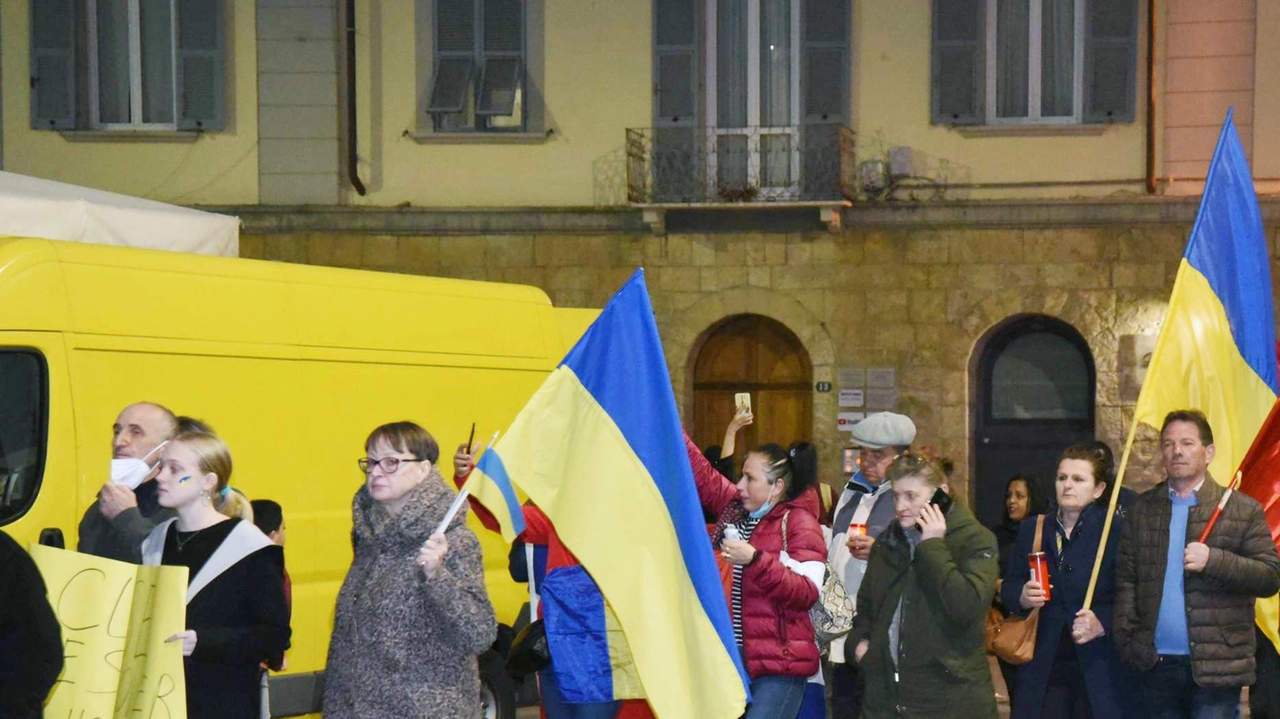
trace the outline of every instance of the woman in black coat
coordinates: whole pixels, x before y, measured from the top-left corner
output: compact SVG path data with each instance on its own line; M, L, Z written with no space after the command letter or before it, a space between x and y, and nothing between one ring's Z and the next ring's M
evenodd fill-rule
M260 715L260 665L286 650L290 638L289 611L283 593L283 551L253 525L247 499L230 489L231 456L222 440L209 433L192 432L179 435L167 445L157 481L160 505L177 510L177 517L157 526L142 544L143 563L187 567L189 571L186 629L168 640L182 643L186 683L187 715L191 719L257 719Z
M1032 579L1027 558L1032 551L1037 517L1030 517L1022 523L1015 548L1009 556L1001 590L1004 605L1021 616L1041 607L1033 660L1019 668L1011 718L1119 719L1142 715L1130 672L1120 662L1111 639L1115 588L1114 565L1124 518L1118 513L1113 521L1090 611L1082 608L1108 508L1097 501L1104 496L1112 469L1110 454L1099 450L1092 442L1068 446L1061 457L1055 486L1056 508L1044 514L1041 551L1045 553L1051 591L1046 603L1044 587Z

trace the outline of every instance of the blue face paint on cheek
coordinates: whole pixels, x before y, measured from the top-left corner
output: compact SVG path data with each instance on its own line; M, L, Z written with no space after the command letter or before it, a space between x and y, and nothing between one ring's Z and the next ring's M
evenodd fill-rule
M191 475L187 475L177 480L178 484L184 483L192 478L192 476Z

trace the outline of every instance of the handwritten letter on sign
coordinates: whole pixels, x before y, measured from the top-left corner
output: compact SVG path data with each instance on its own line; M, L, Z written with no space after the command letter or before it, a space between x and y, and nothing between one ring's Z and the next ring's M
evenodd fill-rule
M188 576L186 567L140 566L34 544L29 552L41 571L48 590L48 596L61 625L65 662L64 670L46 702L45 718L104 719L186 719L186 701L181 642L168 643L164 640L185 628L185 606Z

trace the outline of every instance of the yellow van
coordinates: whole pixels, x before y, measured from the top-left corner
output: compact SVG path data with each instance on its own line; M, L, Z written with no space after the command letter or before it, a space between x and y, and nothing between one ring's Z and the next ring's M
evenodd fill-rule
M227 440L236 461L232 484L252 498L273 498L283 506L289 531L285 557L293 584L293 636L286 675L272 681L273 710L284 716L317 711L336 595L350 561L351 498L364 479L356 464L369 430L384 422L409 418L428 428L440 442L442 471L450 476L452 448L465 440L474 421L478 442L505 427L598 313L592 310L557 310L537 288L27 239L0 239L0 507L0 526L22 544L38 541L75 548L78 522L109 474L111 426L121 407L145 399L206 421ZM498 536L484 530L471 518L484 547L488 586L500 623L513 624L527 594L508 577L508 548ZM492 659L486 669L492 716L511 716L509 684L495 674L502 662Z

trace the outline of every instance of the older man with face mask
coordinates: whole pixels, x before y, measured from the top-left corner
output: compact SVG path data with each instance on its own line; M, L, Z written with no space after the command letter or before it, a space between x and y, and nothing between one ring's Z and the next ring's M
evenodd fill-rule
M895 457L909 448L915 437L916 428L910 417L890 412L873 413L853 427L851 441L861 449L860 467L843 490L835 509L827 558L832 571L842 578L849 597L856 597L876 538L895 520L894 499L890 483L884 480L886 471ZM857 717L860 712L858 671L851 649L842 637L832 643L829 654L832 664L831 695L833 717ZM850 534L850 524L865 525L865 534Z
M156 494L155 469L160 457L159 449L178 432L178 418L168 409L155 403L141 402L122 409L113 426L113 455L110 480L104 484L95 503L88 509L79 527L78 551L122 561L141 563L141 542L155 526L174 515L172 511L160 507Z

